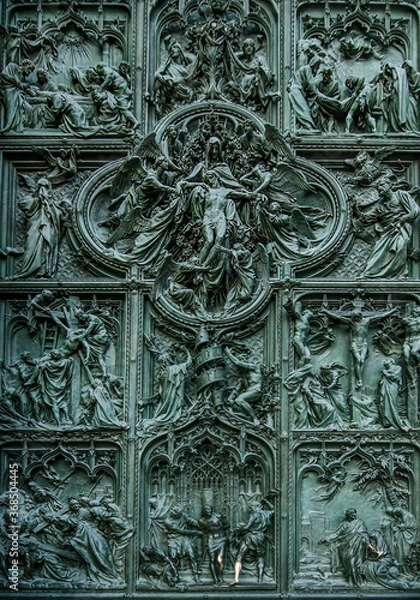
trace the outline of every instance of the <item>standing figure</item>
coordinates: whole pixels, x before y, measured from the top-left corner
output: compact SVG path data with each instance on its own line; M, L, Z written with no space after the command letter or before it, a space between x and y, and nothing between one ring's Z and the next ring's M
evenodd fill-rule
M407 74L406 70L402 67L396 66L389 63L382 63L381 70L372 81L376 85L378 97L382 103L386 131L391 132L402 132L408 130L410 91Z
M211 505L207 504L203 507L202 515L198 522L199 527L207 535L207 546L209 554L210 564L210 568L215 586L223 582L224 557L228 538L229 525L225 517L222 515L215 513Z
M167 543L170 558L177 568L180 559L184 557L188 558L191 566L193 577L195 583L201 583L199 576L198 563L192 537L201 533L197 522L193 518L187 516L179 506L175 506L171 510L165 522L165 527L167 535Z
M31 416L38 422L42 419L42 400L39 387L37 381L32 377L36 369L38 361L32 358L29 352L26 351L21 353L19 359L9 367L3 363L0 368L8 372L12 375L14 380L12 384L6 386L9 390L11 398L18 399L20 405L18 411L20 415Z
M310 320L313 316L313 312L307 307L304 311L302 308L302 302L296 301L293 305L293 301L290 298L285 305L285 308L294 321L295 329L293 339L293 344L299 358L298 367L301 367L311 361L311 352L306 344L306 340L310 329Z
M154 91L154 101L158 114L162 113L166 104L171 105L178 103L184 103L191 100L193 94L191 73L193 65L193 60L192 56L185 52L181 45L174 40L170 40L167 45L168 57L162 65L155 73L153 89Z
M380 419L384 427L394 427L405 431L409 430L408 423L399 417L398 408L398 402L401 390L402 372L402 368L396 364L394 359L387 359L384 363L381 377L379 381L378 394L378 406Z
M27 222L26 242L20 270L17 278L33 276L53 277L57 271L59 255L59 242L61 237L62 217L62 209L57 203L53 196L51 182L45 178L40 178L36 184L34 193L18 201L18 206L26 216Z
M416 372L420 364L420 306L414 305L412 308L411 314L402 319L402 323L405 327L405 338L403 346L403 350L404 358L407 369L407 375L412 386L414 384Z
M85 346L88 351L87 353L86 360L90 360L98 364L99 367L103 376L107 376L107 367L105 357L110 344L110 337L102 319L96 315L86 312L81 309L76 311L75 315L80 325L80 329L83 331L83 335L85 342Z
M230 349L226 347L225 350L229 359L246 374L246 383L243 390L235 390L229 395L228 403L232 405L233 410L237 409L244 414L250 417L255 424L260 424L254 410L252 404L256 403L262 398L263 378L262 369L260 364L252 362L246 362L235 357L232 353Z
M234 579L230 585L236 585L239 580L239 576L242 569L242 565L243 559L250 551L256 554L258 570L258 582L262 584L264 575L267 532L271 520L274 514L273 506L265 500L270 510L263 509L262 503L257 501L251 503L250 507L252 511L248 521L245 525L239 528L239 532L242 536L234 567Z
M224 308L224 313L229 314L251 299L256 278L253 262L252 253L241 243L235 242L232 248L226 248L219 245L218 249L229 257L229 265L228 290Z
M319 542L328 544L335 542L339 560L345 580L359 588L362 582L361 572L361 568L367 557L367 552L370 541L368 531L365 524L362 520L357 518L357 511L353 507L346 510L344 519L333 534L326 539Z
M418 539L419 531L419 527L416 519L414 515L404 508L398 506L394 508L388 508L386 512L392 519L390 526L390 540L392 552L404 571L407 567L406 560L409 556L412 548Z
M161 403L152 419L145 419L142 424L145 429L155 425L172 423L181 417L184 409L184 405L185 383L187 376L188 369L192 363L192 358L188 350L184 347L182 350L185 354L185 360L180 360L177 354L173 355L166 351L161 350L154 344L148 340L148 346L154 356L155 355L161 366L162 370L159 382L159 390L157 396L153 396L152 399L159 398ZM146 401L143 405L150 402Z
M5 133L13 130L21 133L25 128L32 126L32 108L27 100L27 95L30 91L30 85L26 80L36 68L30 60L25 59L20 66L13 62L9 62L0 74L0 87L2 94L2 98L5 108L5 113L3 127L0 131L0 133Z
M306 130L317 130L317 125L315 121L316 111L316 100L318 92L316 85L316 77L318 69L321 63L321 58L315 55L309 63L301 65L296 71L288 86L289 100L295 114L297 125Z
M73 372L73 360L70 358L65 358L60 350L54 350L40 358L28 383L31 384L36 381L38 383L43 404L47 408L51 410L54 420L58 426L69 424L71 420L69 411L68 396L71 385L71 380Z
M200 253L200 264L207 267L216 259L220 264L220 247L224 245L231 231L241 223L236 207L231 195L230 181L225 182L221 165L220 169L214 168L207 170L205 174L205 183L197 183L191 184L186 181L182 182L183 186L193 187L191 198L194 215L202 220L202 233L205 242Z
M233 64L239 72L237 84L239 88L239 102L242 104L249 104L258 108L266 109L268 105L271 95L268 91L274 80L274 76L269 68L264 56L258 48L256 40L248 36L242 43L241 51L237 56ZM232 92L236 86L232 86Z
M105 497L100 501L100 505L91 509L93 515L94 513L99 528L106 536L107 540L112 540L112 551L115 568L121 574L123 569L125 550L128 543L133 534L133 529L122 515L119 506L109 497Z

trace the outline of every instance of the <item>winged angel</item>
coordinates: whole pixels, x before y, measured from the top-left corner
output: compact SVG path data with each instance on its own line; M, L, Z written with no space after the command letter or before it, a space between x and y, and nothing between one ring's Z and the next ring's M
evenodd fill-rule
M152 133L145 137L133 154L122 165L112 181L110 192L109 218L99 224L110 229L106 244L145 268L154 270L157 275L157 295L168 292L175 303L204 316L210 306L223 306L224 313L231 313L252 299L269 259L274 263L299 259L311 255L321 239L330 215L323 209L316 206L304 206L296 200L299 193L316 192L315 188L298 169L296 158L279 132L271 125L265 125L265 140L270 150L270 158L257 164L248 172L236 170L230 147L241 142L221 127L209 129L208 123L188 135L176 164L165 154ZM227 290L225 297L219 297L222 289ZM248 151L244 148L236 148L245 155Z

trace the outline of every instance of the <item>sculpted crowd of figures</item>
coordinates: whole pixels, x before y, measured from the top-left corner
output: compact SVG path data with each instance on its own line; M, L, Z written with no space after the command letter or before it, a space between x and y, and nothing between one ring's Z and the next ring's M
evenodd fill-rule
M295 71L286 88L298 131L334 134L365 133L379 135L419 131L420 120L418 108L420 75L412 61L402 20L391 25L367 12L361 16L357 6L353 12L337 17L331 27L314 27L316 19L306 14L302 19L303 36L298 43ZM76 25L80 61L68 60L66 39L61 32L39 29L33 24L22 22L3 31L7 65L0 75L3 86L4 119L2 133L21 132L33 129L59 129L75 136L132 135L139 125L133 111L133 83L130 65L125 61L109 64L99 48L93 53L100 60L85 61L93 49ZM219 100L235 103L262 114L266 113L270 104L279 100L282 81L277 81L268 59L273 41L257 18L247 19L234 3L211 1L200 7L189 6L181 13L175 10L169 23L159 31L154 60L157 64L147 96L159 117L192 102ZM111 48L122 44L116 31L102 33Z
M303 36L298 43L295 71L288 85L289 100L294 113L297 128L302 131L344 135L355 133L378 135L418 132L420 123L418 110L419 88L419 74L412 60L411 48L407 38L406 23L403 19L392 21L379 14L374 14L357 2L343 15L326 14L322 17L308 14L302 17Z
M19 530L20 534L19 547L22 569L22 581L29 587L42 580L63 582L68 587L81 582L96 587L106 584L122 583L125 549L134 531L122 514L112 497L104 496L97 500L82 494L63 500L48 487L41 486L34 481L29 481L20 494L19 502L20 516ZM1 496L1 528L2 548L0 573L7 578L8 554L11 544L9 515L7 495Z
M230 586L238 584L244 560L255 567L259 584L271 579L266 569L265 560L269 538L268 533L274 512L273 506L267 498L256 500L248 499L247 504L248 519L233 529L225 515L216 512L212 504L204 503L199 518L195 518L180 506L175 504L173 498L161 494L150 499L150 518L149 525L150 543L143 546L140 552L140 575L155 586L182 587L183 583L179 572L187 568L191 570L194 583L202 584L201 576L207 580L210 574L215 586L226 585L224 574L225 566L232 573L232 563L234 576Z
M342 229L334 199L317 180L310 163L302 164L279 132L267 124L263 134L252 121L232 120L229 124L218 115L208 115L192 125L169 126L159 144L154 133L143 139L129 158L115 168L113 180L94 201L95 221L81 226L92 228L96 251L117 264L136 265L156 278L155 295L202 320L214 317L230 316L249 305L261 294L268 276L284 265L303 265L305 260L320 261ZM373 153L362 151L346 161L348 170L340 175L341 184L349 200L352 229L342 243L362 244L366 260L362 268L354 266L357 275L369 279L409 277L418 257L412 241L419 215L418 190L405 179L404 167L391 167L383 161L393 150L381 150ZM84 214L75 204L70 186L82 178L77 166L77 147L71 147L55 152L37 150L50 167L35 174L21 173L18 205L25 231L22 248L13 241L1 249L0 258L12 257L16 273L9 276L17 280L29 277L55 278L59 275L60 247L74 229L75 215Z
M318 427L334 429L372 427L395 428L401 431L407 431L417 423L416 408L413 414L414 421L410 423L410 405L416 393L418 360L419 308L417 304L409 303L404 306L404 314L398 306L378 309L370 302L358 298L352 301L344 301L335 310L331 310L324 297L322 306L302 308L301 301L285 305L294 323L293 345L297 359L297 367L284 381L294 413L294 421L297 428ZM340 350L340 343L344 343L349 352ZM325 363L323 356L328 356L331 362ZM371 362L373 352L376 356L375 361ZM365 367L369 360L369 373Z
M114 344L113 339L119 325L112 312L94 304L86 311L79 299L75 297L64 301L49 290L45 290L28 299L21 314L16 316L17 320L25 319L25 327L20 330L37 346L37 356L24 350L8 365L2 359L0 366L2 403L0 409L3 428L35 427L43 429L77 427L115 427L119 428L127 426L120 418L124 391L123 380L109 369L110 351ZM80 379L75 383L74 372L80 372Z
M182 343L160 336L144 337L144 351L150 355L154 365L154 382L149 395L139 398L138 432L142 436L150 430L178 424L196 414L208 403L221 416L259 428L273 429L273 416L279 401L277 387L282 382L288 392L296 428L323 428L341 430L348 428L392 428L405 432L418 424L414 402L418 383L420 324L420 306L414 302L377 307L371 298L349 299L333 305L325 297L310 305L289 298L284 307L289 320L295 363L287 376L280 377L277 365L266 365L255 348L253 352L228 336L211 336L204 324L199 327L194 344ZM65 299L47 289L27 299L16 312L17 321L26 323L17 330L37 344L37 354L24 351L1 364L2 427L8 429L24 426L45 428L126 427L121 415L124 390L122 379L109 366L111 357L116 351L118 323L112 311L98 305L95 299L89 308L76 297ZM72 380L75 369L82 375L77 383Z
M260 112L265 112L270 101L278 99L278 95L273 89L275 77L267 62L266 53L267 40L266 35L256 22L242 23L237 14L228 11L229 2L212 2L205 6L201 6L185 15L186 21L176 23L177 27L168 28L162 32L161 53L161 63L154 75L152 100L159 115L170 111L180 105L196 101L220 99L234 102Z
M250 122L223 119L220 114L209 114L189 128L169 128L163 141L158 143L154 133L144 138L131 157L120 166L107 193L109 198L106 210L102 197L96 201L97 215L105 217L96 223L97 238L100 249L109 259L139 266L156 277L155 298L163 296L177 306L203 320L215 315L228 316L248 305L260 293L270 269L285 262L318 255L324 239L332 237L332 199L301 172L296 159L278 131L266 124L264 135Z
M376 52L371 40L354 30L349 37L342 40L340 48L334 51L324 46L318 38L307 38L300 43L298 60L299 66L288 87L289 99L295 115L298 127L304 130L331 133L367 133L376 134L419 131L418 103L420 74L414 69L412 63L408 60L398 64L381 60L382 56ZM345 64L348 58L349 44L363 48L364 43L368 46L363 54L357 60L376 58L378 62L376 70L368 80L363 76L347 76L344 80Z
M356 509L350 508L346 510L343 520L332 534L317 543L326 545L331 551L331 562L330 569L334 569L334 563L341 567L343 578L353 586L358 588L367 582L377 583L387 589L417 589L412 570L407 562L412 545L418 541L418 524L413 515L401 507L389 507L386 512L388 518L383 521L379 530L368 530L363 520L359 518Z
M58 129L66 133L82 137L115 133L131 135L139 125L132 111L132 93L130 85L130 66L126 63L121 63L117 68L100 63L82 72L75 67L70 69L71 83L67 85L54 83L46 69L36 67L30 59L24 59L20 65L10 61L0 74L2 84L5 113L3 128L0 133L6 133L10 131L20 132L33 129Z

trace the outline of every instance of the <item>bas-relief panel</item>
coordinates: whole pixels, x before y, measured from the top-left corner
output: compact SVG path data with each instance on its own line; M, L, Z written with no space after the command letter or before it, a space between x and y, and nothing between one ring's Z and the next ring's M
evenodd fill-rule
M1 410L3 430L15 429L60 430L95 428L125 428L127 424L123 420L124 395L123 322L123 305L120 299L86 297L44 289L38 293L12 298L5 301L2 312L5 317L6 351L1 367L3 404Z
M288 85L289 100L294 113L297 130L335 135L363 134L368 136L401 133L412 135L419 130L418 99L418 47L411 41L418 38L418 24L414 10L408 6L401 7L396 13L377 3L371 6L359 1L348 5L347 10L343 10L343 4L328 3L328 10L324 12L322 8L301 2L298 21L299 39L297 50L295 71Z
M400 443L383 446L373 440L369 443L359 441L355 444L348 438L341 448L325 443L317 448L302 444L298 450L299 486L297 493L299 498L296 522L296 573L294 585L296 590L324 589L327 581L330 588L341 589L366 586L391 590L418 590L415 580L419 568L418 522L414 514L410 497L414 488L414 465L418 465L418 453L408 446Z
M142 5L81 3L64 8L41 2L38 7L11 2L5 15L2 81L5 227L1 244L3 341L0 367L2 455L4 471L18 464L20 553L17 568L21 598L33 592L113 594L214 593L222 599L233 592L271 596L306 593L416 597L420 564L418 470L420 301L416 279L419 212L415 144L418 128L416 7L334 3L325 6L301 3L287 19L280 6L212 0L208 2ZM12 525L5 474L1 510L1 576L7 589ZM278 92L286 86L277 49L293 14L292 75L288 89L290 108ZM298 156L308 138L315 155L325 147L332 160ZM135 30L149 59L145 65L130 40ZM278 125L291 109L292 122L285 132ZM348 140L342 151L325 143ZM280 38L274 26L282 13Z
M98 12L97 7L85 5L82 12L72 2L68 8L50 6L46 3L36 13L19 6L9 12L8 24L2 28L3 49L5 64L0 76L4 109L1 133L15 133L33 136L42 134L45 129L63 137L63 133L83 138L101 135L132 135L139 124L132 111L133 97L130 65L127 61L130 26L130 11L122 5L118 9L108 6Z
M19 590L47 589L51 587L93 589L109 586L124 589L124 559L125 549L133 533L132 527L121 513L119 506L121 478L121 449L117 439L111 439L107 442L63 440L52 443L45 435L40 435L38 441L24 442L23 446L4 438L2 467L5 472L18 465L19 474L16 504L18 519L12 518L5 507L9 504L8 492L2 493L2 576L7 576L9 544L8 535L18 532L19 564L22 569L19 579Z

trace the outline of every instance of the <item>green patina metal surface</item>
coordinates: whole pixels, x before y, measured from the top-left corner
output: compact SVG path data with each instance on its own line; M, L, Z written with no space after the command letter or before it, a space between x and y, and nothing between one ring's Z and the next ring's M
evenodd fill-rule
M420 101L419 2L233 0L105 1L5 0L1 7L1 49L0 414L0 583L4 600L92 599L293 599L420 598L420 418L419 385L420 346L419 207Z

